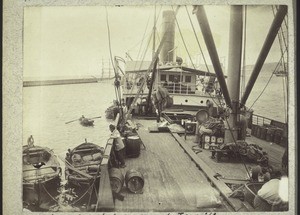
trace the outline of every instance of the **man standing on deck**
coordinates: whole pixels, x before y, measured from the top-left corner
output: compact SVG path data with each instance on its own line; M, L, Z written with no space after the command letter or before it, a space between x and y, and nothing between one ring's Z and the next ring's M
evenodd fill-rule
M116 154L116 158L121 165L120 167L122 168L126 167L124 157L125 150L125 146L122 140L120 133L116 128L115 126L111 124L109 127L110 131L112 132L110 138L113 139L114 139L113 145L115 156Z
M285 184L281 185L281 172L277 171L273 173L273 179L272 179L263 185L260 190L258 190L257 194L254 199L254 207L256 211L283 211L288 210L288 202L283 200L280 194L280 192L285 191L286 193L287 189L287 184Z

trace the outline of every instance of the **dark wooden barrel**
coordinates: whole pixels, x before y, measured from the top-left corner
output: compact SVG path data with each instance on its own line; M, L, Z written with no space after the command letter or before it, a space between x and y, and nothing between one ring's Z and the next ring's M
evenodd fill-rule
M271 142L275 141L274 140L274 135L275 129L273 128L268 128L266 136L266 141Z
M110 170L109 168L109 173L111 188L113 192L118 193L120 192L123 186L124 182L124 176L121 171L120 169L116 168L111 168Z
M138 171L133 169L126 171L125 179L125 183L129 191L133 193L138 193L142 191L144 184L144 178L142 174Z
M258 125L252 125L251 131L251 135L254 136L256 136Z
M141 140L139 136L135 135L136 136L129 136L127 137L125 142L126 148L126 156L129 157L137 157L141 154L140 153Z
M262 126L261 129L260 135L260 139L265 140L266 140L266 136L268 128L264 126Z
M257 127L256 136L258 138L260 138L261 130L261 126L259 126Z
M277 128L274 133L274 142L278 144L281 144L282 142L283 134L283 130L278 128Z

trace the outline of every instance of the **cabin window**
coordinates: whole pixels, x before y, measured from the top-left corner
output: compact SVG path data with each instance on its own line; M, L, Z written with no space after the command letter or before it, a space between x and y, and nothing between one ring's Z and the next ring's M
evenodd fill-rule
M189 82L190 84L191 80L191 76L185 76L185 82Z
M160 77L161 82L162 81L166 81L166 74L162 74Z
M169 80L170 82L174 82L177 81L175 82L180 82L180 75L169 75Z

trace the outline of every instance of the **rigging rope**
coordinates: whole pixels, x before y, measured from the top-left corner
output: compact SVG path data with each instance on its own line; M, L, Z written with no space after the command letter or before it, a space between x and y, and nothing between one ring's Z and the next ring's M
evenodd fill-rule
M192 27L196 40L198 44L198 46L199 48L203 59L207 70L208 72L209 73L210 73L205 57L202 49L198 38L193 24L190 16L187 9L187 6L185 6L186 11L188 15L190 23Z
M287 59L288 57L288 48L286 42L285 35L284 37L284 32L282 26L280 26L280 29L278 33L278 39L281 52L283 55L283 47L282 40L287 51ZM284 75L282 78L283 88L284 106L284 110L285 114L284 116L285 118L285 122L287 122L287 112L286 95L286 89L285 80L286 76ZM287 73L287 70L284 57L283 57L281 61L283 69L283 71ZM275 18L275 8L278 12L278 8L273 6L272 7L272 11ZM286 28L286 21L284 18L285 24Z
M105 7L106 15L106 21L108 33L108 35L109 48L111 63L113 67L115 75L116 80L117 78L117 70L114 64L112 55L111 42L110 28L109 25L108 16L107 7ZM120 108L121 103L121 99L118 95L118 93L115 85L115 90L116 98L118 101L118 107Z
M42 182L42 185L44 189L50 198L58 204L58 201L50 194ZM39 195L40 195L40 194L39 193Z
M194 34L199 48L200 50L200 52L204 61L204 63L206 67L208 73L211 74L211 73L208 66L206 59L204 55L204 53L200 44L200 42L198 38L193 24L191 18L189 14L186 6L185 6L187 14L189 18L190 23L192 27L193 31ZM218 100L220 105L219 106L217 102L215 102L214 97L210 94L212 93L208 93L214 103L220 108L220 107L223 108L225 107L222 104L222 102L218 96L217 98ZM215 84L214 86L214 90L217 91ZM205 87L204 84L205 83L201 83L203 87Z
M182 34L181 30L179 26L179 24L176 17L175 18L176 24L180 34L182 40L186 51L188 55L194 69L196 70L196 68L192 60L192 59L188 50ZM220 100L218 97L220 104L217 103L214 98L211 94L210 92L208 93L213 102L217 105L218 108L222 108L224 107L220 106L221 104ZM205 87L204 84L205 83L201 83L203 87ZM173 6L171 6L173 11L174 11ZM201 46L199 46L201 51L202 51ZM214 86L215 90L216 90L215 84ZM208 69L207 63L206 66ZM196 40L199 42L198 39ZM200 45L199 43L197 44ZM209 70L208 71L210 74Z
M128 49L128 52L132 50L136 47L141 43L142 43L143 39L141 40L139 40L135 45ZM148 32L150 33L146 34L146 37L150 36L151 33L152 35L152 32ZM159 14L162 8L162 4L159 11ZM150 14L149 17L150 19Z
M88 188L84 194L79 198L75 201L70 204L71 205L73 205L80 201L89 191L94 185L94 181L90 187L88 187Z
M144 53L143 57L141 62L145 62L144 61L145 57L149 47L153 34L153 32L152 30L146 47ZM162 7L163 6L161 6L155 21L156 24L159 18ZM143 63L141 63L138 70L139 71L141 70L142 64ZM132 93L134 88L133 85L130 92L131 93ZM135 65L134 69L135 71L136 63ZM137 84L135 83L137 82L133 83L133 84ZM158 39L160 39L159 36ZM135 80L136 82L136 79Z
M282 53L281 57L276 66L270 77L262 91L259 95L255 100L251 106L250 105L250 109L253 107L256 102L261 96L264 92L271 80L274 74L274 73L277 69L283 56L285 55L283 54L287 51L287 49L285 49L284 53L283 53Z
M144 39L145 39L145 35L147 30L150 18L150 14L151 15L150 13L147 21L146 27L144 31L144 32L140 46L137 57L138 60L140 56L140 53Z
M192 65L194 69L196 69L191 57L186 44L183 38L183 36L180 28L178 22L177 18L175 17L176 24L180 34L182 40L185 48L190 60ZM174 12L175 12L173 8L173 6L171 6L171 7L173 11Z

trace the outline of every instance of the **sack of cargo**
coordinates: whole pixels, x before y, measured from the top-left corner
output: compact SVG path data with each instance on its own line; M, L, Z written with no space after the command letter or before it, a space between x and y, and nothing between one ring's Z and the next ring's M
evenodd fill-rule
M166 109L167 108L168 108L172 107L173 103L173 98L168 96L166 99L167 99Z
M95 161L100 160L102 159L102 155L99 151L99 153L96 153L92 155L92 159Z
M203 189L198 191L196 195L196 202L197 208L217 208L221 206L222 204L220 200L217 196L218 196L218 193L213 190L214 189L209 188L205 188Z
M78 154L74 154L71 159L72 159L72 162L77 163L81 162L81 156Z
M82 160L87 162L88 161L92 161L93 159L92 155L86 155L82 157Z

